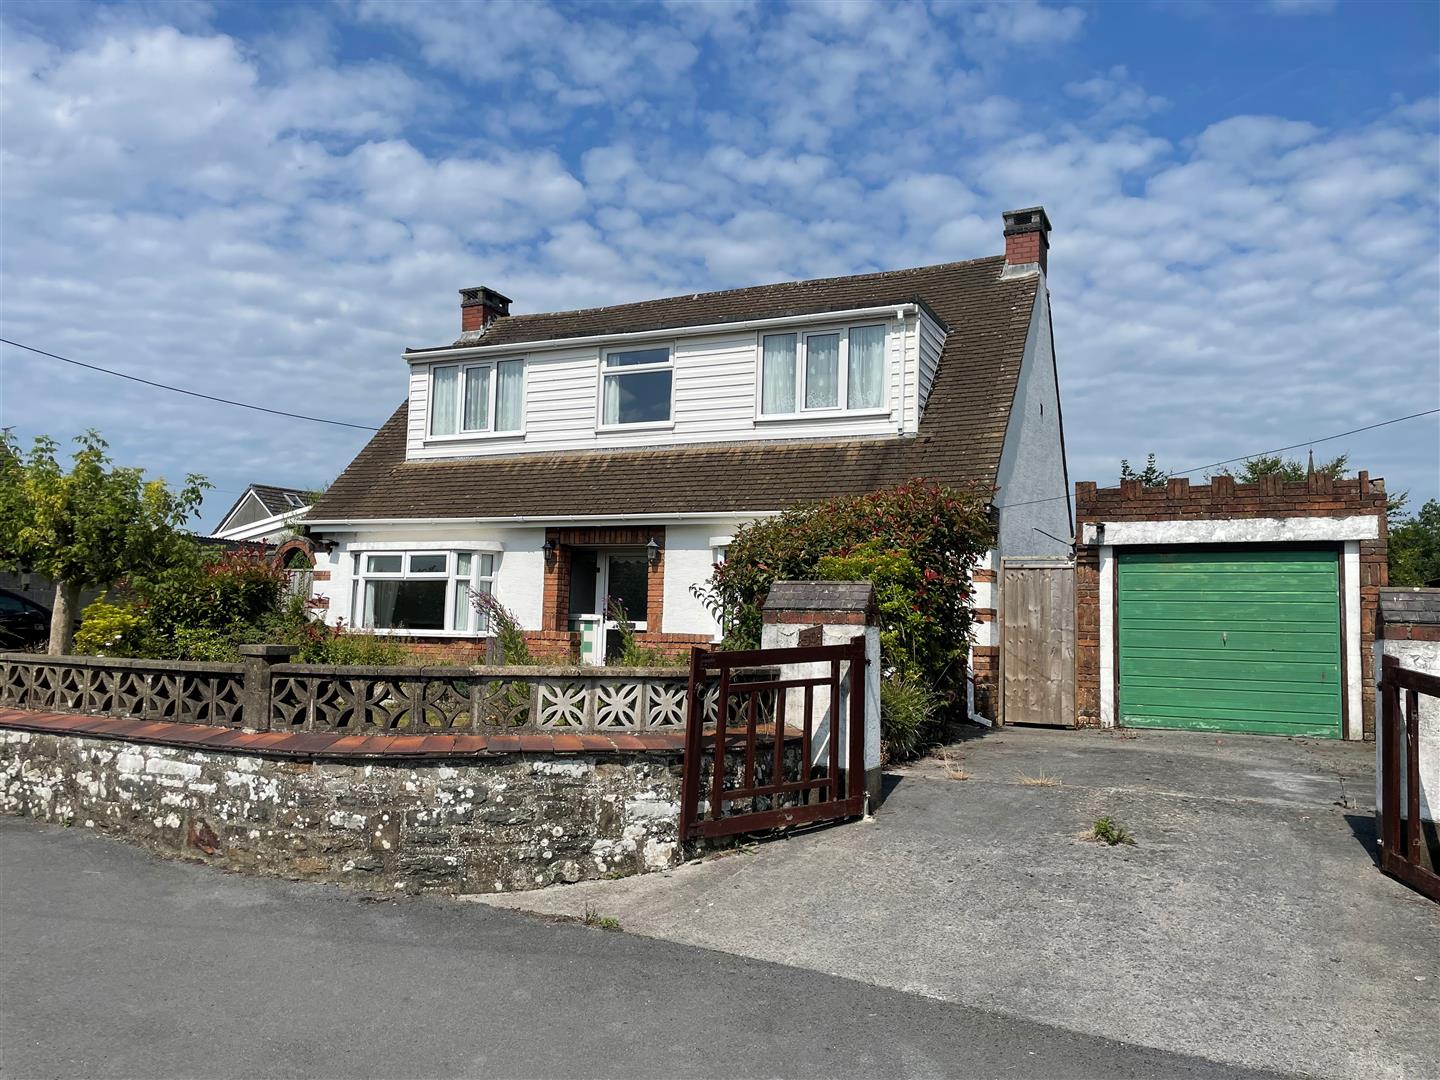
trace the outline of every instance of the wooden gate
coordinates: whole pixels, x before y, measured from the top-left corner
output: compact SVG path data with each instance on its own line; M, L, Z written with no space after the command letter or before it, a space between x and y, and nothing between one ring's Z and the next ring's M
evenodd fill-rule
M732 651L693 650L691 658L681 809L681 838L715 837L789 825L856 816L864 813L865 638L859 635L847 644Z
M1380 686L1381 726L1381 869L1435 900L1440 901L1440 875L1423 864L1424 824L1421 817L1420 738L1420 695L1440 699L1440 677L1402 668L1395 656L1383 656ZM1404 835L1402 839L1401 775L1404 779Z
M1075 635L1074 564L1056 560L1003 560L1001 569L1000 608L1002 701L1000 719L1004 724L1016 723L1075 726Z

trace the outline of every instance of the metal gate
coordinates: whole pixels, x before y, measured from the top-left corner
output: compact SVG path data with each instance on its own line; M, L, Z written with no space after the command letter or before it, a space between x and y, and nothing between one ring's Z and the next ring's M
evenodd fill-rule
M1440 901L1440 875L1423 865L1424 826L1421 814L1420 758L1422 753L1419 735L1420 695L1440 699L1440 677L1401 667L1396 656L1383 656L1380 685L1381 713L1381 869L1431 898ZM1404 837L1402 841L1401 774L1404 778Z
M693 650L691 660L681 810L681 838L715 837L790 825L856 816L864 812L865 637L859 636L846 644L731 651Z
M1069 726L1075 726L1075 637L1074 565L1056 560L1006 560L1002 562L1000 590L1001 636L1002 722Z

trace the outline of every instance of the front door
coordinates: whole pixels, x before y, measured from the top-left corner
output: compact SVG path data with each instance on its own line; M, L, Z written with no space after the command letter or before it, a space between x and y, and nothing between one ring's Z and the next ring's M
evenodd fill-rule
M572 629L580 634L582 662L597 664L611 662L624 650L618 614L638 632L648 628L648 564L644 551L612 551L592 549L574 549L571 554L569 615Z
M644 631L648 625L648 565L644 553L607 553L603 561L604 595L606 599L604 614L606 663L612 662L618 658L623 649L623 639L620 629L620 617L636 631Z

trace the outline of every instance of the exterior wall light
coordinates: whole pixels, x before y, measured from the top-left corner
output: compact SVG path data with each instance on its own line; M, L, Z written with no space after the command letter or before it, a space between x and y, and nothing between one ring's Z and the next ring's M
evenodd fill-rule
M554 568L557 560L558 548L553 538L547 538L542 549L546 568Z
M653 567L658 564L660 556L660 548L655 538L651 537L646 546L647 559L649 566Z

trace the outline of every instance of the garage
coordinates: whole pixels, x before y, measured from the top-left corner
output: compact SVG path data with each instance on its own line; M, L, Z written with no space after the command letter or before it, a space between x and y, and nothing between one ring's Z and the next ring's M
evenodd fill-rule
M1123 552L1117 558L1119 719L1123 726L1332 738L1343 738L1343 698L1339 556L1334 549L1238 549L1234 550Z
M1078 726L1127 727L1274 736L1358 740L1374 732L1374 644L1379 590L1386 582L1385 484L1362 471L1353 478L1309 474L1303 482L1268 475L1251 484L1218 475L1202 486L1176 476L1158 486L1127 479L1114 489L1083 482L1076 485L1075 628L1075 722Z

